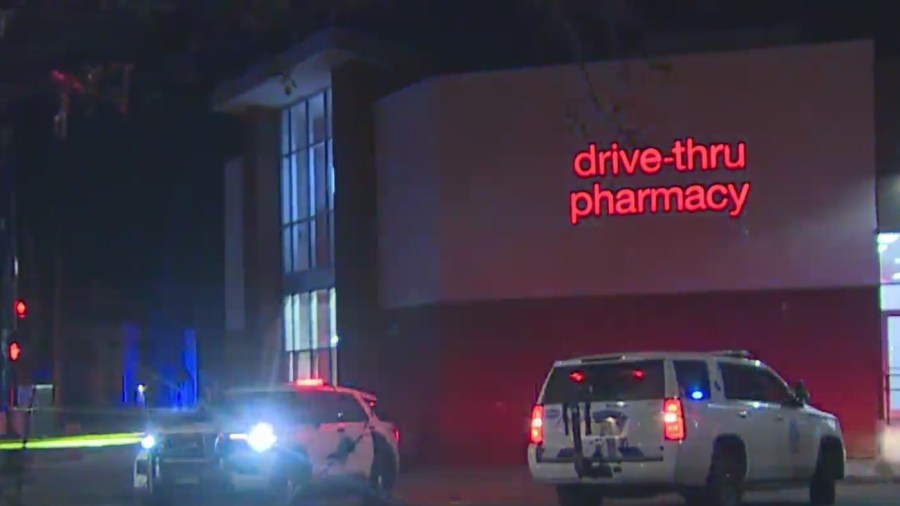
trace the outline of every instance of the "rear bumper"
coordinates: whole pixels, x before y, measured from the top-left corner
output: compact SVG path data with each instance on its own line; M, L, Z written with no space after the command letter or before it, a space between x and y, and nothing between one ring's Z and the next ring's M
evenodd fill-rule
M531 444L528 449L528 459L529 469L533 479L538 482L553 484L575 484L579 483L588 484L607 485L613 487L641 486L663 490L677 489L679 485L677 480L676 467L677 457L675 448L666 448L663 457L658 459L627 460L604 463L611 469L611 476L595 478L587 477L579 477L575 468L574 461L561 461L557 459L549 461L537 459L538 447Z

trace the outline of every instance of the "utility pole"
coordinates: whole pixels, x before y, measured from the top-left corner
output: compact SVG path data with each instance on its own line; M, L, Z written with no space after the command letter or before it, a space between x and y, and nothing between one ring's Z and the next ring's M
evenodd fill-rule
M62 213L59 212L55 244L53 254L54 264L53 277L54 275L52 303L53 309L51 337L52 341L52 358L53 368L52 375L54 403L59 407L63 404L62 390L63 378L63 366L65 354L65 347L62 337L62 292L63 276L62 253Z

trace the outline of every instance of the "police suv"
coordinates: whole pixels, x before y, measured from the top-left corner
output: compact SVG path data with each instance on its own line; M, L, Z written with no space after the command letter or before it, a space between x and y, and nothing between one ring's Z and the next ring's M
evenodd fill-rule
M603 497L643 497L678 491L689 505L738 506L745 491L806 486L812 505L834 505L836 480L843 479L846 458L842 433L837 417L812 407L802 382L790 388L776 372L743 350L706 353L632 353L584 357L556 362L548 375L532 415L528 453L529 470L536 481L555 485L560 506L591 506L601 504Z
M399 467L399 433L392 423L379 417L377 400L373 395L356 390L330 386L319 380L307 380L275 387L226 391L222 397L186 419L158 423L143 439L133 467L133 486L137 502L147 504L169 503L176 492L187 489L230 494L245 492L257 493L277 504L289 504L306 492L361 492L364 497L378 501L390 495Z

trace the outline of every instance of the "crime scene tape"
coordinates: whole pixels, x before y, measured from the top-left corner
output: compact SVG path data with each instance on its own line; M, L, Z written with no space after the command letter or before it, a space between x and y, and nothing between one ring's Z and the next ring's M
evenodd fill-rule
M63 449L86 448L95 448L115 446L124 446L138 444L145 433L135 433L86 434L84 435L30 438L23 444L23 440L0 440L0 451L4 451L28 449L36 450L43 449Z

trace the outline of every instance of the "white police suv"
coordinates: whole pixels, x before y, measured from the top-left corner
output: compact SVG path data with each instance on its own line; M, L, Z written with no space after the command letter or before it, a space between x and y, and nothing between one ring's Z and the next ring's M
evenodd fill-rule
M319 380L307 380L275 387L226 391L222 398L185 419L158 423L143 439L133 467L133 487L137 503L167 504L178 491L190 489L229 495L250 492L279 504L290 504L305 493L359 492L377 502L390 494L399 468L399 433L392 423L379 417L376 397L357 390L330 386Z
M678 491L689 505L738 506L745 491L806 486L812 505L834 505L836 480L843 479L846 458L841 428L835 416L812 407L802 382L790 388L776 372L743 350L705 353L632 353L583 357L556 362L548 375L532 415L528 453L529 468L534 480L555 485L561 506L591 506L601 504L603 497L642 497Z

